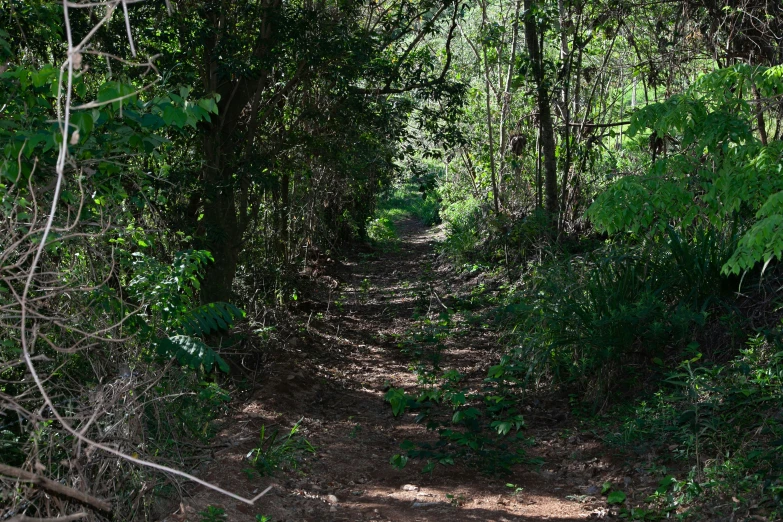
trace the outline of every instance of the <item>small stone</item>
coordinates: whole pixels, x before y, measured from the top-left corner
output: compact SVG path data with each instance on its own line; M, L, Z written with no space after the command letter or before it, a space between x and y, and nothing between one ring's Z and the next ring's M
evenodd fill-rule
M336 504L340 501L338 499L335 495L331 494L325 497L327 502L330 504Z
M415 501L411 506L411 507L416 508L423 508L441 505L441 503L439 502L421 502Z
M406 491L418 491L419 489L419 487L411 484L406 484L401 487L401 490Z
M331 505L329 511L331 512L335 512L337 511L337 507L333 505Z

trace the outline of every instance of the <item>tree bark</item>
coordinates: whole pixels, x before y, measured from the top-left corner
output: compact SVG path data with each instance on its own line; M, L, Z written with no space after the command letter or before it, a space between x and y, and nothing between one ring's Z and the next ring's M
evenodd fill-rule
M513 75L516 69L516 59L519 31L519 15L521 8L522 0L516 0L515 3L512 27L511 50L509 61L504 83L500 95L500 104L501 108L500 121L501 138L500 149L500 177L502 182L502 180L506 165L506 159L509 137L509 133L506 128L509 115L511 111L512 87Z
M230 144L222 143L221 136L209 133L204 138L205 168L204 177L206 190L204 196L202 225L205 232L203 246L213 254L214 262L206 267L200 293L202 303L222 301L227 302L232 300L232 285L242 245L242 240L245 230L239 225L234 187L223 161L224 156L231 156Z

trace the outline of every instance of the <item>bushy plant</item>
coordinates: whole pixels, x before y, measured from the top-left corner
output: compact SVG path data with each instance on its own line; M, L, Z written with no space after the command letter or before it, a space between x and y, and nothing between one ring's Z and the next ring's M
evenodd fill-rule
M684 462L690 470L676 475L668 472L657 491L648 500L660 509L670 509L680 506L716 505L716 499L733 496L736 508L764 504L776 515L783 513L783 460L780 450L783 444L783 417L779 408L783 397L783 352L776 338L780 328L774 328L765 336L753 335L739 354L726 364L707 363L697 351L668 372L658 391L640 399L631 408L624 404L600 421L609 427L603 439L610 444L639 452L655 452L667 456L661 464L671 469L681 469Z
M442 209L441 214L445 224L446 238L442 247L453 257L459 261L467 261L474 258L484 235L486 223L484 219L484 211L479 201L472 197L452 202Z
M392 220L387 217L379 217L370 221L367 227L367 234L370 239L381 247L391 248L398 240L398 235L396 229Z
M759 262L767 264L773 259L782 260L783 238L780 225L783 221L783 179L780 165L783 158L783 140L765 141L756 136L757 109L743 98L743 92L753 88L763 97L778 97L783 91L783 67L748 66L740 64L703 75L684 92L638 110L633 116L628 135L641 137L666 153L656 159L645 176L625 176L612 184L596 200L587 213L598 228L613 234L629 232L634 234L664 230L668 224L686 232L693 226L711 226L720 230L735 228L741 232L738 246L722 267L724 272L736 274L750 269Z
M701 230L688 241L671 228L666 239L644 241L638 246L610 245L586 254L562 260L554 259L536 268L524 276L524 283L503 311L514 345L509 363L516 378L524 377L512 368L524 369L524 376L531 377L552 374L561 382L568 382L602 394L619 379L633 377L634 366L644 369L651 360L664 360L687 347L713 307L730 298L733 282L721 273L721 268L732 251L732 238L712 229Z

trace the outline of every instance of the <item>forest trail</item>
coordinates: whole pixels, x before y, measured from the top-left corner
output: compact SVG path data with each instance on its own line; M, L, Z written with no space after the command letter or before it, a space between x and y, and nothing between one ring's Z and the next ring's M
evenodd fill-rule
M483 282L455 274L447 267L435 268L437 231L412 220L399 224L401 238L398 250L360 255L323 276L312 274L319 282L323 300L301 303L297 315L299 325L289 333L278 332L279 345L258 375L256 386L242 406L234 410L216 439L213 460L204 464L203 478L249 498L271 485L272 489L252 507L198 487L186 492L181 510L166 521L203 520L199 513L209 505L223 508L229 521L254 521L259 514L273 521L490 521L577 520L604 516L606 504L596 490L614 469L597 441L576 432L566 404L548 396L536 399L526 413L527 435L536 438L529 455L545 459L542 468L517 466L512 475L490 477L461 465L436 467L432 473L421 474L422 463L412 461L403 470L394 469L389 462L403 439L435 441L436 435L414 422L415 414L406 413L395 419L383 396L389 385L413 391L417 384L411 356L400 349L400 341L416 328L415 312L436 314L453 298L468 294ZM297 472L278 473L271 477L248 474L247 454L257 445L262 425L286 433L301 418L301 432L316 449L315 455L304 454ZM492 331L478 327L449 338L441 361L444 368L456 368L478 383L497 354Z

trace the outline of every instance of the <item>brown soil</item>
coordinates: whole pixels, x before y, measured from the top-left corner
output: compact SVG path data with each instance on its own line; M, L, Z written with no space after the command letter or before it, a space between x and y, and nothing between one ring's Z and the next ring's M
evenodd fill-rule
M526 434L536 440L529 455L545 459L541 468L517 466L509 476L486 476L464 465L439 466L430 474L421 474L421 464L413 461L400 471L388 463L404 439L433 441L436 436L414 421L414 413L395 418L383 395L389 386L416 389L416 374L410 370L411 358L398 347L399 340L416 327L415 310L435 315L455 297L468 295L480 283L492 288L493 281L456 274L446 265L438 265L434 248L437 232L412 221L403 223L399 250L356 258L325 270L310 267L307 276L319 284L315 293L297 307L290 332L277 331L277 343L269 343L266 362L248 399L235 409L216 439L212 459L204 464L201 477L247 498L272 485L272 489L251 507L201 487L184 494L180 510L167 521L202 520L198 513L210 505L223 508L229 521L254 521L259 514L275 521L486 521L575 520L611 516L599 489L604 480L612 480L631 496L648 494L655 484L636 470L641 464L626 464L589 435L578 431L565 400L549 393L530 399L525 414ZM303 456L297 471L266 477L249 474L246 456L257 445L261 426L286 433L300 418L303 435L316 447L316 454ZM479 383L500 350L490 328L472 327L448 340L442 363L444 369L455 368Z

